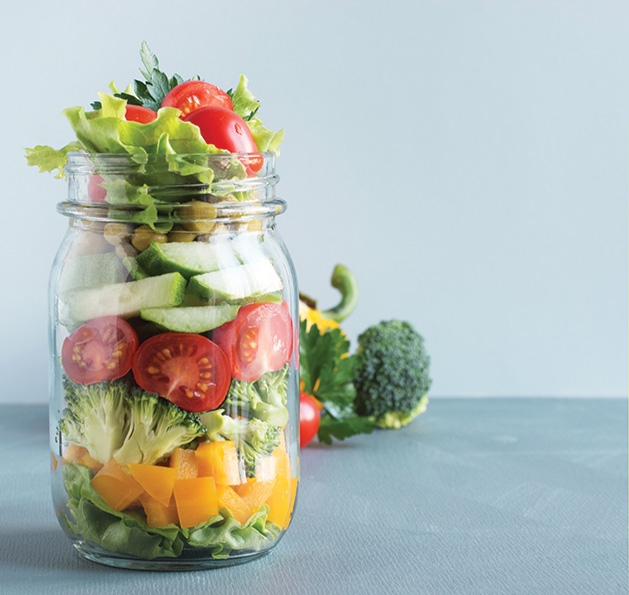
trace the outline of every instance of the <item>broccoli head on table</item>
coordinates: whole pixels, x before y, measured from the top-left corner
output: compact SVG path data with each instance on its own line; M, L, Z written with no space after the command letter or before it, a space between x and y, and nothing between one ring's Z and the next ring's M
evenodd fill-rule
M379 426L385 428L399 428L407 424L425 410L431 381L429 373L430 359L426 351L423 337L407 322L391 320L382 322L369 328L358 337L357 354L359 358L359 364L354 377L354 384L356 391L354 405L356 414L370 418Z

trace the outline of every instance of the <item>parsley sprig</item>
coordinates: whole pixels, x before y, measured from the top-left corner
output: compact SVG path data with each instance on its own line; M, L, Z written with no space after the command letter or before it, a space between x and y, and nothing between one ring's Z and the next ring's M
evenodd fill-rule
M183 78L178 74L169 77L159 69L159 63L157 58L153 52L149 48L148 44L144 41L141 46L140 55L144 68L140 68L140 72L144 76L145 81L134 80L133 84L135 92L137 96L145 107L157 111L161 105L164 98L172 88L183 82Z
M373 421L355 414L353 407L355 391L352 381L358 363L358 356L349 354L350 343L340 329L329 329L322 333L315 323L308 330L306 321L300 321L300 377L303 391L315 397L322 405L320 428L317 435L319 440L328 445L332 444L334 438L340 440L362 433L372 433L374 426Z
M145 81L133 80L133 86L134 94L127 92L114 93L114 96L127 100L128 104L143 106L156 111L160 108L164 98L170 90L185 80L178 74L169 77L159 69L159 62L156 56L150 49L146 41L141 43L140 56L143 67L140 67L140 73L144 76ZM99 101L91 102L91 107L95 110L101 109L102 105ZM198 76L190 80L199 80Z

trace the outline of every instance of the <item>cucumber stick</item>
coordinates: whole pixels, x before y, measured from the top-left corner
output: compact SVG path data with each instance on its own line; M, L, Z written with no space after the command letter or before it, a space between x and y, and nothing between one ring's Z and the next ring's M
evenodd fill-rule
M115 283L96 288L69 291L62 296L62 300L65 312L63 318L73 322L82 322L104 316L115 316L126 318L139 315L140 311L147 308L168 308L176 306L182 302L186 285L186 280L181 274L174 272L166 274L125 283Z
M256 297L264 295L275 294L283 289L282 281L269 260L262 260L195 276L190 279L189 291L204 300L210 302L220 302L224 301L239 303L254 301Z
M165 329L176 332L197 333L203 333L214 329L234 319L238 312L240 306L227 304L212 305L166 308L149 308L140 310L140 318L152 322Z
M91 288L109 284L124 282L128 274L119 257L113 252L108 253L79 255L66 260L60 274L58 288L59 294L70 290Z
M178 272L188 278L194 275L215 271L225 267L238 265L239 261L230 246L225 242L212 243L200 242L172 242L161 244L154 241L149 247L137 256L138 265L150 275L161 274L171 272Z

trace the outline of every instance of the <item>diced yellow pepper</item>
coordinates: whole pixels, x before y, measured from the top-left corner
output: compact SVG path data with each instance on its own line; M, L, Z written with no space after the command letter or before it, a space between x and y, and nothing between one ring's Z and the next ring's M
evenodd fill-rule
M198 477L198 465L195 451L190 449L177 448L172 455L169 463L171 468L175 469L177 479L183 479Z
M214 441L201 443L195 452L198 466L198 477L213 477L218 485L239 485L244 479L244 474L242 470L237 452L233 441Z
M173 492L174 498L176 505L180 526L184 528L193 527L208 520L213 516L218 515L218 506L216 485L213 477L198 477L192 478L175 480Z
M253 511L251 506L244 499L239 496L233 488L225 485L219 485L217 488L218 501L219 507L228 508L236 520L242 524L246 523Z
M63 453L63 461L69 463L80 464L94 470L100 470L103 466L101 463L93 458L85 447L79 446L74 444L70 444Z
M111 508L117 511L121 511L129 507L145 491L142 487L131 475L128 470L122 467L115 459L111 459L92 479L91 484L94 489Z
M266 502L270 509L269 513L268 520L273 523L284 529L288 527L295 501L298 481L297 478L278 476L273 492Z
M168 506L165 506L146 492L138 498L143 507L147 518L147 523L149 527L158 528L173 524L177 524L179 519L175 501L172 497Z
M156 465L138 464L129 464L129 470L134 479L140 484L145 491L164 506L169 506L176 477L176 472L173 468Z

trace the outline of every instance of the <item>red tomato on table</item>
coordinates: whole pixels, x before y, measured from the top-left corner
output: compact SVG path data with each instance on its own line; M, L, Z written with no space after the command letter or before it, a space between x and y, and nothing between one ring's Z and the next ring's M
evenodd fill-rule
M309 444L317 434L320 424L320 407L317 401L310 395L304 392L300 392L300 448L303 448Z
M186 411L201 412L215 409L221 405L227 394L231 380L228 361L221 348L204 336L186 333L165 332L154 336L143 342L137 352L132 367L135 380L140 387L149 392L158 394Z
M254 303L241 307L236 318L215 330L212 338L226 354L231 368L231 374L235 379L251 382L258 380L263 373L280 369L291 359L293 343L293 327L287 302L280 303Z
M100 317L92 320L84 324L69 335L64 341L62 347L62 365L68 377L75 382L83 384L89 384L117 379L125 375L131 368L134 355L138 347L138 337L134 329L125 321L116 317Z

